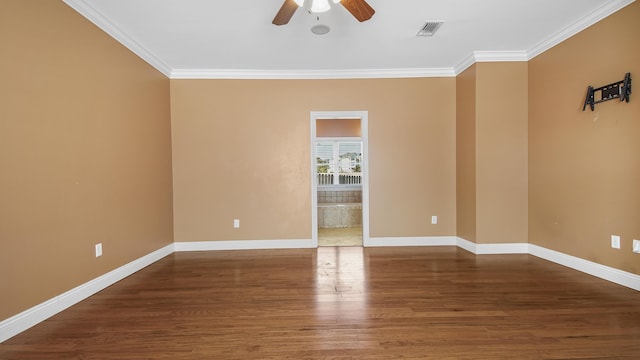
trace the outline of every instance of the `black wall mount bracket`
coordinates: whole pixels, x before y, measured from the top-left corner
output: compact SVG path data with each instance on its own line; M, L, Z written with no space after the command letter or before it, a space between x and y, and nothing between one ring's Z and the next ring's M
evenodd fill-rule
M586 98L583 107L584 112L586 108L588 104L593 112L596 104L615 99L619 99L628 103L630 99L631 89L631 74L627 72L623 80L600 87L596 88L588 86ZM596 99L596 95L600 96Z

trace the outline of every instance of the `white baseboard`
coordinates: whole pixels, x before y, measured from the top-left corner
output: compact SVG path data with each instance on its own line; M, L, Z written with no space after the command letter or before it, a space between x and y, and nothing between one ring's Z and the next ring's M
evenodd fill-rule
M478 255L485 254L528 254L528 244L524 243L488 244L477 244L455 236L428 236L426 237L374 237L364 241L364 247L371 247L416 246L456 246Z
M600 264L587 260L569 255L532 244L529 244L529 254L588 274L638 291L640 291L640 275L638 275Z
M552 250L532 244L524 243L492 244L477 244L461 238L457 238L457 246L478 255L489 254L529 254L588 274L632 289L640 292L640 275L635 274L600 264L587 260Z
M471 242L462 238L456 237L456 245L459 247L464 249L477 255L498 254L525 254L529 253L528 243L505 243L483 244L479 244Z
M310 239L299 240L263 240L229 241L177 242L164 247L64 293L0 322L0 343L39 323L130 275L174 252L189 251L244 250L314 248L318 246ZM477 244L455 236L437 236L435 237L379 237L366 240L364 246L371 247L410 246L456 246L477 255L490 254L529 254L591 275L635 290L640 292L640 275L634 274L562 253L531 244L523 243L491 244Z
M640 275L638 275L600 264L545 248L533 244L523 243L506 243L480 244L474 243L459 237L446 237L394 237L372 238L365 242L365 246L377 247L392 246L456 246L477 255L500 254L529 254L588 274L635 290L640 292Z
M474 254L476 254L477 248L477 244L464 239L459 237L456 237L456 246L470 252Z
M129 263L50 299L7 319L0 322L0 343L47 319L52 316L83 300L130 275L174 252L174 244L170 244L162 248Z
M289 249L314 248L318 246L310 239L292 239L290 240L251 240L229 241L212 241L190 242L178 242L174 243L176 252L191 251L205 251L228 250L252 250L275 249Z
M456 237L452 236L433 236L431 237L374 237L364 240L363 246L368 247L373 247L414 246L456 246Z

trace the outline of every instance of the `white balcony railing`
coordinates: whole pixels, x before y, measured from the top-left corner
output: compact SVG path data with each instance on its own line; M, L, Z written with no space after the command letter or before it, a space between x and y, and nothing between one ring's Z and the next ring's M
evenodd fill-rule
M335 178L333 173L318 173L317 176L318 181L318 185L324 185L345 184L352 185L350 184L358 185L362 183L362 173L338 173L338 183L335 183Z

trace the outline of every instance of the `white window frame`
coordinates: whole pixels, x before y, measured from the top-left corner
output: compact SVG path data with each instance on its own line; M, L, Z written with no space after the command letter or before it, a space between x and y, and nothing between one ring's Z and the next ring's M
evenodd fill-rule
M362 184L336 184L335 182L340 180L339 179L338 173L334 173L334 183L329 185L323 184L317 184L317 188L321 190L347 191L352 190L358 190L362 189ZM364 158L364 145L361 137L317 137L315 145L317 149L317 143L332 143L337 144L341 142L361 142L361 153ZM338 146L334 146L334 158L339 158L339 150ZM364 167L364 159L360 164L363 169ZM314 180L317 182L317 173ZM317 172L317 162L316 165L316 174Z

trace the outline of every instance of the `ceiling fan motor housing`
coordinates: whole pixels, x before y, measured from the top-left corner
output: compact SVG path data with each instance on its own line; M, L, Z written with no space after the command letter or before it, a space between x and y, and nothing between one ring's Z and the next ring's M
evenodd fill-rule
M298 8L302 7L306 9L311 13L319 13L327 11L331 9L330 3L336 4L341 3L343 7L353 15L360 23L369 20L375 14L375 10L364 0L284 0L283 4L273 20L272 23L279 26L287 24Z

